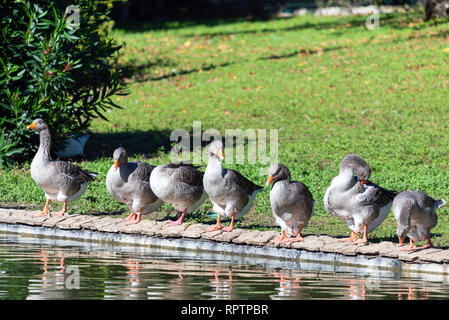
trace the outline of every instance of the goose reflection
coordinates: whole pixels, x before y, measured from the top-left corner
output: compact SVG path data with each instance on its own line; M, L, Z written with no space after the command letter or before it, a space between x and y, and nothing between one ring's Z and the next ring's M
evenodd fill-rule
M74 290L66 289L65 259L61 251L55 250L47 250L41 249L35 256L35 260L41 262L43 272L35 279L30 279L29 288L29 293L26 299L28 300L61 299L75 299ZM59 261L55 264L53 260Z
M220 270L218 269L212 268L211 271L213 275L213 278L209 280L209 286L213 288L214 292L211 293L212 299L232 299L232 290L233 292L232 283L233 279L231 270L229 270L223 274L226 277L220 279Z
M304 299L305 297L301 287L301 276L293 276L290 272L282 271L280 272L274 272L269 275L274 278L278 283L279 287L275 289L279 292L278 293L270 296L271 299Z
M346 282L347 291L344 295L344 298L350 300L366 300L367 283L365 279L342 279L344 283Z

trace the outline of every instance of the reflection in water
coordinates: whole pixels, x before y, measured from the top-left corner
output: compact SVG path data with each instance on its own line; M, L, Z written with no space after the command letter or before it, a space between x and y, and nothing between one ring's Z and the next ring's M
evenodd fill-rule
M64 240L29 238L8 234L0 234L0 299L296 299L397 299L401 300L430 299L447 299L449 295L448 276L425 275L427 281L415 277L401 278L398 274L384 271L374 272L368 269L354 269L348 270L343 267L299 261L295 262L252 258L247 257L184 251L165 250L158 248L104 245ZM69 271L75 265L79 271L79 288L74 288L68 286L73 275Z
M232 271L230 270L227 271L227 275L223 274L220 278L220 271L216 268L211 269L213 276L210 280L209 278L210 286L215 290L210 293L211 299L232 299Z

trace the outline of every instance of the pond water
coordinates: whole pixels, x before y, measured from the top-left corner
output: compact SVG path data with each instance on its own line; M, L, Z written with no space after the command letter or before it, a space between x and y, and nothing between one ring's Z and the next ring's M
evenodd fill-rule
M438 275L425 275L426 279L418 277L402 277L390 272L374 273L368 269L354 269L350 272L339 271L333 266L314 263L299 263L267 259L258 259L231 255L169 250L157 248L127 246L33 237L9 233L0 233L0 299L198 299L202 300L211 299L350 299L449 299L449 285L446 278Z

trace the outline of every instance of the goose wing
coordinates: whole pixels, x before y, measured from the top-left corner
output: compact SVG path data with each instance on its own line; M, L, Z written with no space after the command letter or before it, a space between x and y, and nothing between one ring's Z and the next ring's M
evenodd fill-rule
M81 184L93 181L95 177L95 176L99 174L95 172L90 172L85 170L80 167L69 162L61 161L56 161L52 162L52 164L55 168L57 172L68 176L72 178L76 181Z
M150 176L152 171L155 167L150 164L144 162L138 161L133 163L129 163L128 165L133 166L131 176L130 174L130 179L136 179L141 181L145 181L149 182Z
M398 192L394 190L387 190L383 188L368 180L364 183L367 188L368 192L367 196L363 199L363 204L366 205L374 204L380 207L383 207L389 203L393 201L393 200L398 194Z
M173 173L178 181L185 183L192 186L203 186L203 177L204 173L198 170L199 166L194 166L188 163L170 163L166 168L174 169L174 173Z
M224 177L228 182L235 183L248 195L252 195L255 191L263 189L263 187L255 184L251 181L235 170L227 169L225 174Z

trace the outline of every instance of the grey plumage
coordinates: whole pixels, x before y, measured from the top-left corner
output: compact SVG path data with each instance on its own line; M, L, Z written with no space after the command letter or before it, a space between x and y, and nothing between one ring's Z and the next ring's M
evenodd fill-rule
M229 217L234 213L236 219L239 219L251 209L254 197L264 188L255 184L235 170L225 169L223 168L219 158L219 153L223 148L223 143L218 140L213 142L209 146L209 161L205 172L203 181L205 189L209 196L213 205L214 210L217 214Z
M78 199L86 190L88 183L92 182L98 173L87 171L76 165L65 161L50 161L51 136L48 127L44 120L40 119L36 119L28 128L33 129L40 133L40 143L39 148L31 164L30 172L33 179L45 192L47 199L58 201L72 201Z
M314 202L312 194L304 183L297 181L291 181L291 177L289 169L285 166L281 164L275 164L270 167L269 172L270 180L272 180L272 186L270 190L270 202L273 215L277 223L285 233L286 235L295 236L300 232L300 225L302 227L306 225L312 216L314 209Z
M403 191L394 199L392 209L396 220L398 224L397 231L398 237L403 239L407 236L414 241L420 241L425 240L428 238L430 230L435 227L438 221L438 217L435 210L445 204L445 201L441 199L436 200L421 191Z
M128 155L125 149L121 147L114 150L113 157L115 163L109 170L106 179L106 186L109 193L118 201L127 205L130 210L135 213L142 211L143 215L153 212L162 206L163 201L158 198L152 191L149 180L151 173L155 167L149 164L140 161L132 162L128 162Z
M156 196L165 202L171 203L177 211L184 213L190 213L198 209L199 206L204 202L207 197L207 193L204 191L203 182L203 172L199 171L196 167L190 164L181 162L177 163L173 163L157 166L152 172L150 178L150 184L153 191Z
M371 171L365 160L359 156L354 154L349 154L341 162L339 175L335 177L326 192L324 198L324 205L327 212L342 219L353 232L358 233L362 232L363 226L367 224L367 232L374 230L387 216L394 198L398 193L392 190L387 190L369 181Z

